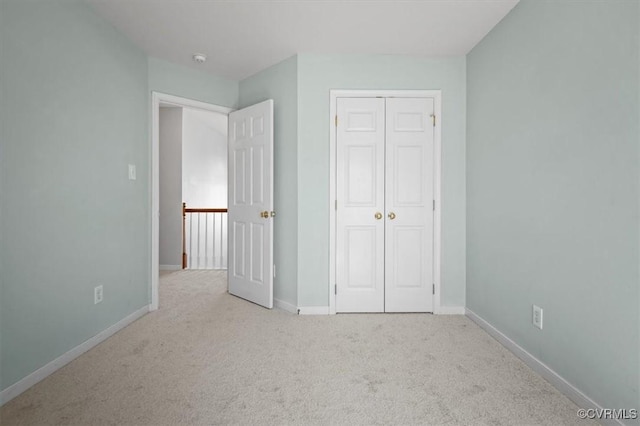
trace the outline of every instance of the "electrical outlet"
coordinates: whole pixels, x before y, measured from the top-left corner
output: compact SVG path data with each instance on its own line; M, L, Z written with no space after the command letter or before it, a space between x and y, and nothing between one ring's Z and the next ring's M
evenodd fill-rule
M94 304L97 304L103 301L103 286L101 285L94 287Z
M128 176L130 180L136 180L136 166L133 164L129 164L128 167Z
M532 321L534 326L542 330L543 328L543 310L540 306L533 305L533 314Z

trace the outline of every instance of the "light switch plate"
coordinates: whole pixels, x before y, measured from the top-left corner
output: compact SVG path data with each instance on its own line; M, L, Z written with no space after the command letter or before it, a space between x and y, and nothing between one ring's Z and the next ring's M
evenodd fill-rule
M128 176L130 180L136 180L136 166L132 164L129 164L128 167Z

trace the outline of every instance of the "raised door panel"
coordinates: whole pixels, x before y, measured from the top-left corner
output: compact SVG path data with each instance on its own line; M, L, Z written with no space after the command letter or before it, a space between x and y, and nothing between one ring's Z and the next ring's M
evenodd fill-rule
M233 229L231 233L232 237L231 241L233 245L233 251L229 253L232 260L229 269L232 273L233 277L241 279L245 278L247 274L246 271L245 249L246 223L238 221L233 221L232 224Z
M374 145L367 146L349 146L344 149L345 160L344 169L345 184L344 203L345 207L374 207L378 204L379 190L377 183L377 165L378 147Z
M345 290L350 291L375 291L379 281L376 276L376 268L378 248L378 242L376 237L377 231L376 226L352 226L346 228L344 234L345 258Z

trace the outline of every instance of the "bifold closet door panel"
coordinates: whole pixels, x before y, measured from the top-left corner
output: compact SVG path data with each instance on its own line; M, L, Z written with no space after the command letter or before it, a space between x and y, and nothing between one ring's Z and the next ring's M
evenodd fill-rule
M386 103L386 125L385 244L385 312L433 312L432 288L433 282L433 230L434 170L434 130L431 117L434 112L434 100L429 98L387 98Z
M381 98L337 98L337 113L338 119L336 131L337 148L336 153L337 192L336 239L336 283L337 287L336 312L384 312L384 253L385 249L384 234L384 184L385 150L384 146L385 130L385 100Z

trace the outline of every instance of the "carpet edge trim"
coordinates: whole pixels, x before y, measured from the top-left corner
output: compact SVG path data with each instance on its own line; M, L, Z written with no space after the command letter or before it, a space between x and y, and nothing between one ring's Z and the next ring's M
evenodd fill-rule
M274 298L273 300L274 304L274 308L275 308L291 313L297 314L298 310L296 306L288 302L286 302L282 300Z
M434 310L434 314L439 315L465 315L466 311L464 306L440 306L440 307Z
M299 315L330 315L329 306L316 306L314 307L298 307L298 311Z
M178 271L183 269L181 265L159 264L159 270L164 271Z

